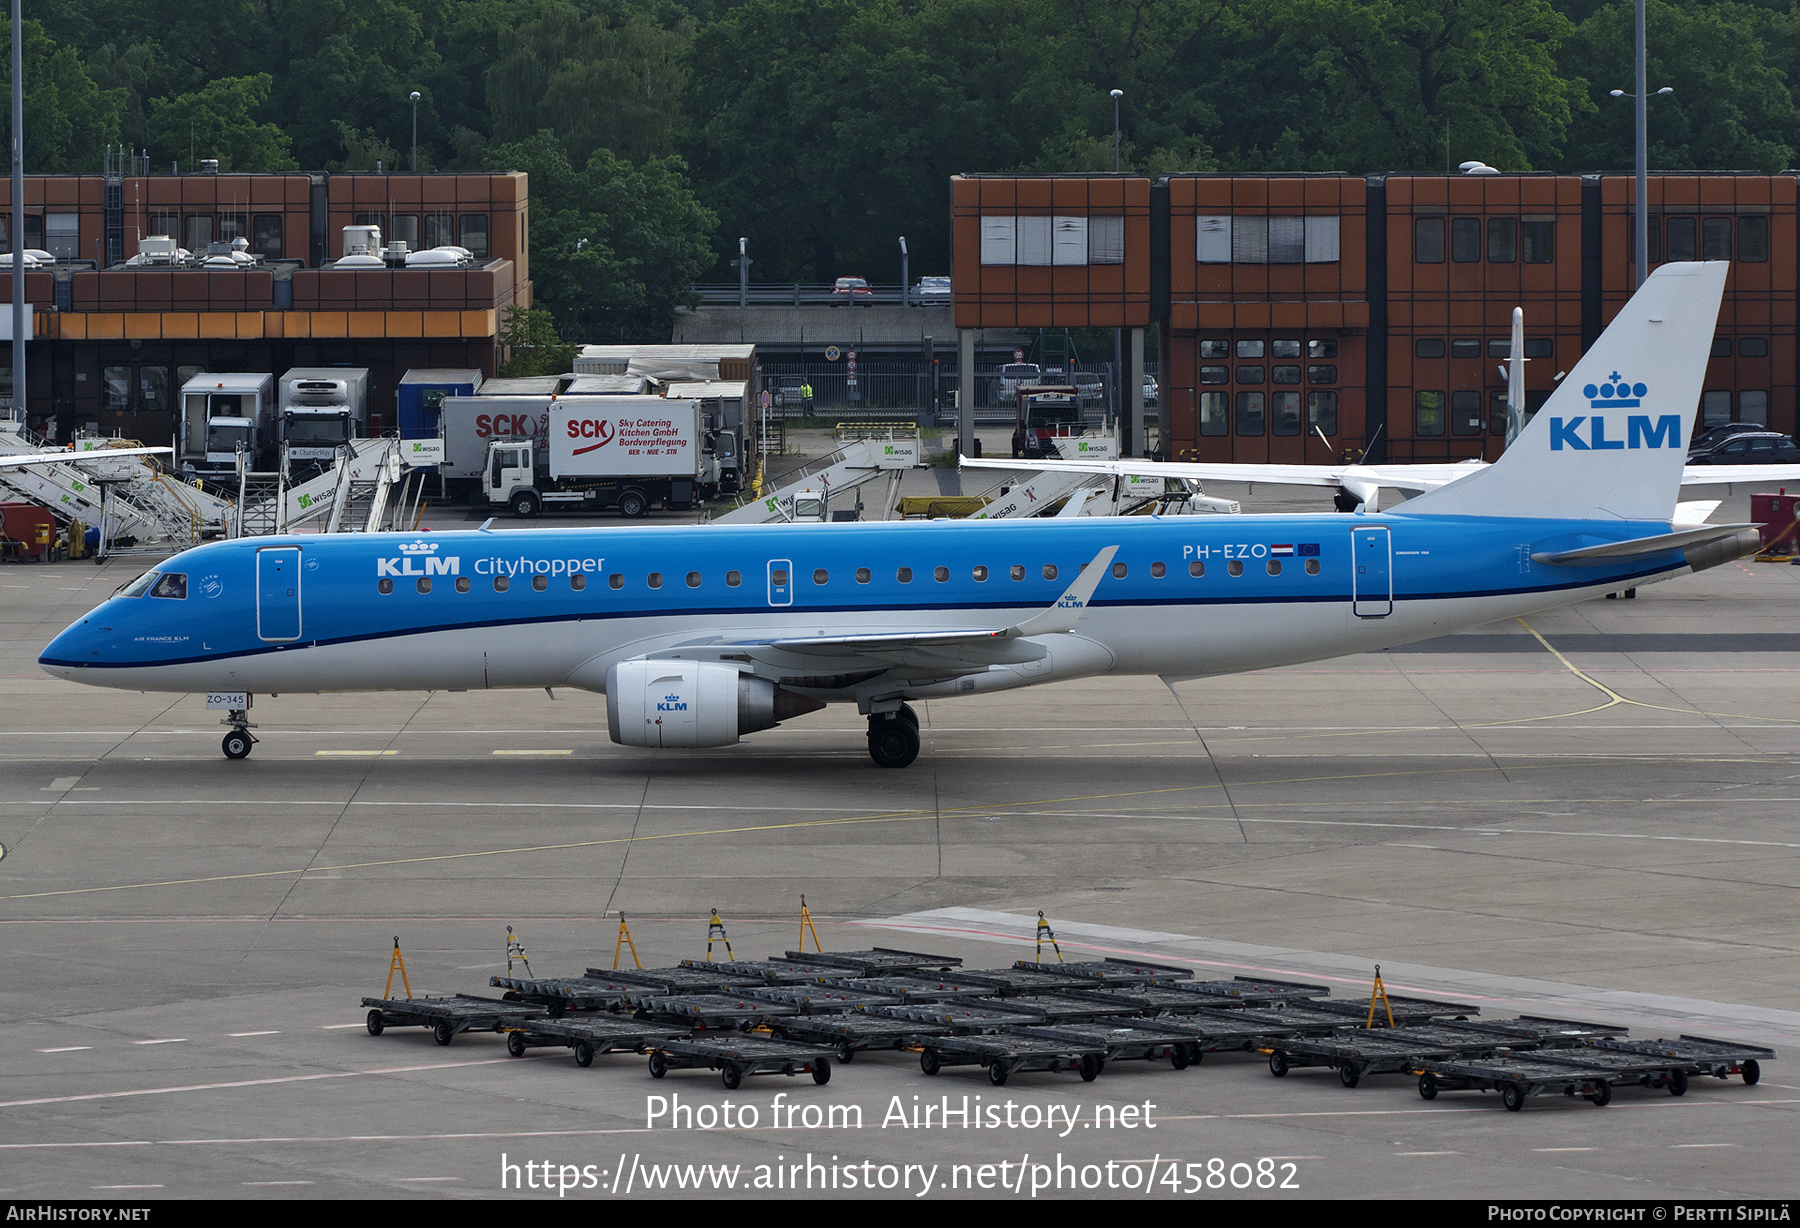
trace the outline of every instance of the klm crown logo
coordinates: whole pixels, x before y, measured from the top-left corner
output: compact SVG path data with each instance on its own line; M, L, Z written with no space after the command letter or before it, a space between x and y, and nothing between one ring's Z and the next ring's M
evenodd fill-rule
M1570 418L1552 417L1550 421L1550 451L1598 451L1679 448L1681 439L1681 417L1678 413L1661 415L1653 419L1649 414L1631 414L1626 416L1622 438L1616 416L1610 423L1604 414L1597 412ZM1648 393L1647 384L1633 381L1614 370L1602 384L1587 384L1581 389L1593 410L1639 409Z
M1642 398L1647 395L1647 386L1643 383L1633 383L1615 371L1608 378L1608 382L1599 385L1589 384L1584 386L1583 392L1595 409L1640 407Z
M399 544L398 549L404 555L423 555L435 553L438 548L438 542L417 541Z

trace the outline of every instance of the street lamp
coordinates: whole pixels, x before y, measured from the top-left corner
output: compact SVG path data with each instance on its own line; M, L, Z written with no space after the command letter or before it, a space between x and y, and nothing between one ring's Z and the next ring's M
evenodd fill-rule
M12 387L10 411L13 417L23 423L27 404L25 328L25 291L22 196L23 172L22 16L20 0L12 0L11 9L12 34L11 57L12 92L11 235L12 325Z
M421 96L420 92L414 91L409 95L412 106L412 172L416 174L418 170L417 155L417 109Z
M1635 286L1641 286L1648 272L1647 140L1646 31L1645 0L1636 0L1635 25L1635 92L1630 94L1616 89L1609 92L1612 97L1632 97L1635 104L1635 170L1636 174L1635 237ZM1673 94L1672 87L1665 87L1654 92L1659 96Z
M1115 131L1114 138L1114 168L1115 174L1120 173L1120 101L1123 96L1123 91L1115 88L1109 92L1114 104Z
M899 245L902 261L902 298L903 306L910 306L909 295L909 256L905 236L899 236Z

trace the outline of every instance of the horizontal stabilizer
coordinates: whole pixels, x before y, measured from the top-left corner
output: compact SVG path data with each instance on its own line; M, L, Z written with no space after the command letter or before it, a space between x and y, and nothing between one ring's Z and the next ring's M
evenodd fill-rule
M1614 560L1685 549L1728 538L1760 526L1752 523L1714 525L1564 551L1535 553L1530 556L1533 562L1562 566L1598 565Z

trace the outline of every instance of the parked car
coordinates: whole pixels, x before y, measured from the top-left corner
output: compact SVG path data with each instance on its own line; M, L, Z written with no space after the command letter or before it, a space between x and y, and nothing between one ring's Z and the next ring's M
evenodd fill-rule
M1143 404L1155 406L1158 402L1158 385L1154 378L1146 374L1143 378L1142 393Z
M921 300L936 299L949 299L952 295L951 277L946 276L923 276L913 288L913 296Z
M1072 378L1072 383L1080 392L1080 402L1083 407L1094 406L1105 406L1107 399L1107 394L1105 377L1099 372L1076 372Z
M872 291L866 279L859 277L838 277L835 282L832 292L832 306L837 306L847 302L853 305L860 300L872 306Z
M1687 464L1700 465L1771 464L1800 463L1800 446L1790 437L1779 432L1764 431L1733 436L1704 453L1691 453L1687 459Z
M1037 363L1009 363L1000 367L995 388L995 399L997 403L1011 405L1019 388L1037 385L1042 382L1042 372Z
M801 390L806 381L804 376L776 376L773 381L772 402L775 407L798 407L802 405L802 395Z
M1692 454L1710 451L1729 438L1743 434L1764 433L1768 431L1767 425L1746 422L1721 424L1704 430L1691 441L1688 451Z

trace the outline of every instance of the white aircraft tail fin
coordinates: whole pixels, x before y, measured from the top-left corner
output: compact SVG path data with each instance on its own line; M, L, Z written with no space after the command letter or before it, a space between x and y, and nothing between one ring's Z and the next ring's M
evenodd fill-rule
M1654 271L1507 450L1493 465L1404 503L1403 514L1468 515L1529 518L1666 521L1673 517L1729 263L1667 263Z

